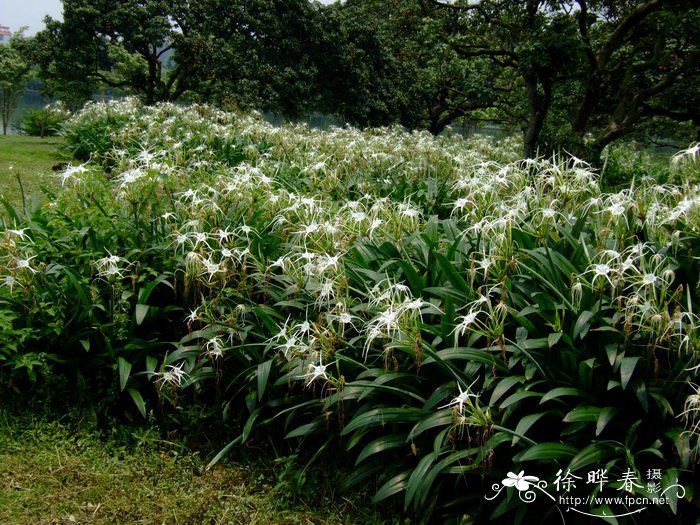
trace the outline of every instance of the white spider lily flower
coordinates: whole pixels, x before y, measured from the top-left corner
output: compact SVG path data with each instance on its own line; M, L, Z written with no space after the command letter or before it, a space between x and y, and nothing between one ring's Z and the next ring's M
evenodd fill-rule
M358 211L350 214L350 218L354 221L359 223L368 219L367 215L363 212L362 211Z
M75 175L81 175L87 172L88 170L85 163L80 165L76 166L69 165L59 176L61 179L61 186L64 187L67 181L72 181L81 182Z
M297 234L295 235L300 235L305 238L310 235L319 231L321 226L314 221L313 220L310 224L304 225L302 230L293 233Z
M541 216L545 219L554 219L558 216L559 216L563 215L561 213L552 208L545 208L540 211Z
M290 353L294 351L303 347L303 343L294 336L286 338L283 344L277 346L277 348L281 350L285 358L290 358Z
M216 233L216 235L219 239L219 242L222 243L226 242L230 236L234 234L234 232L228 230L228 227L227 227L223 229L219 229Z
M14 276L8 275L6 275L0 284L0 287L4 286L9 288L11 293L13 290L14 286L17 282L17 280Z
M199 314L199 310L201 306L202 305L198 306L187 315L185 319L186 323L189 325L195 321L200 319Z
M189 188L184 192L179 195L180 199L185 201L188 200L192 201L193 200L197 198L198 198L198 193L196 190Z
M408 205L400 202L398 206L400 211L403 216L411 219L415 219L419 218L421 214L420 210L419 210Z
M311 324L307 321L309 320L306 320L294 327L294 330L297 335L307 334L309 333L311 329Z
M596 263L584 273L593 273L593 277L591 279L591 285L594 286L596 281L600 278L602 278L607 281L610 285L614 287L615 285L611 277L616 275L618 271L606 263Z
M224 345L222 340L218 336L210 339L205 343L205 354L208 358L215 359L221 358L223 355Z
M438 407L440 409L457 406L457 412L461 415L463 412L463 407L465 403L468 403L468 398L477 398L479 394L473 394L470 390L478 380L477 377L464 391L458 383L459 394L451 401L445 405Z
M109 255L94 262L97 268L97 273L99 277L108 278L115 276L123 279L123 273L121 273L133 264L121 256L114 255L107 251Z
M17 258L15 260L15 269L20 270L25 269L33 273L37 273L37 270L33 268L30 264L31 260L37 256L32 256L25 259L21 259Z
M240 226L233 231L237 232L239 231L241 232L246 236L253 232L253 228L247 225L243 224L244 225Z
M5 234L7 235L9 234L18 237L23 241L24 241L26 236L25 232L30 229L28 228L24 228L20 229L9 229L5 230Z
M308 378L306 385L307 388L315 381L320 378L326 381L329 381L329 378L326 372L327 367L335 363L336 362L330 363L325 365L320 361L318 365L313 364L309 364L309 372L300 377L303 378Z
M341 255L322 255L317 262L319 269L321 273L331 269L337 270Z
M349 325L353 327L353 329L357 329L354 323L355 320L359 320L359 318L347 312L343 312L336 314L329 314L329 320L334 321L344 326Z
M176 234L173 234L175 238L175 244L179 245L183 245L184 243L188 241L189 238L187 234L178 233L174 233Z
M282 255L277 259L269 264L268 270L271 270L273 268L278 267L285 271L286 267L286 264L289 259L286 255Z
M205 232L196 232L190 235L194 240L194 244L193 249L195 249L201 244L207 245L207 248L211 249L208 243L208 234Z
M185 363L183 361L178 365L167 365L164 371L155 373L155 382L159 384L159 388L162 390L166 385L175 388L180 387L182 383L187 377L187 373L183 369Z
M222 263L215 263L208 258L204 258L200 261L204 266L205 270L201 275L208 275L208 281L211 282L214 276L218 273L223 273L226 271L222 267Z
M372 221L368 230L368 236L371 238L375 230L383 224L385 222L382 220L377 218Z
M130 185L146 176L145 172L138 168L133 169L125 171L120 174L114 178L114 181L118 183L120 188L123 188Z
M478 316L483 310L472 309L465 315L457 317L457 319L459 322L452 333L456 333L457 336L463 336L477 320Z

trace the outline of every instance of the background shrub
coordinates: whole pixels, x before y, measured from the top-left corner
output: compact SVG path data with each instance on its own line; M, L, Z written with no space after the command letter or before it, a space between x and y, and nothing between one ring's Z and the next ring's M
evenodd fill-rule
M61 130L62 126L70 116L70 113L61 102L50 104L41 109L36 109L27 111L22 118L21 131L27 135L43 137L57 135Z

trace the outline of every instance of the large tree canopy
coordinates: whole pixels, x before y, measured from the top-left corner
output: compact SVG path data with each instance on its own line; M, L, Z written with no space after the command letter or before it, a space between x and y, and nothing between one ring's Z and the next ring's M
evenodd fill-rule
M443 40L464 58L485 60L511 78L512 92L499 104L503 113L522 123L525 153L531 157L539 150L563 146L594 157L610 142L635 131L649 118L654 116L700 123L700 107L691 104L693 96L670 96L672 92L691 93L700 78L698 64L700 56L698 23L700 12L697 2L690 0L599 1L595 0L500 0L462 1L421 0L425 15L441 20Z
M46 29L36 36L33 56L49 94L86 99L101 84L141 96L148 103L179 100L185 94L214 101L274 110L293 116L307 110L315 72L311 56L316 48L314 24L317 7L304 0L201 0L193 3L183 0L64 0L63 22L46 19Z
M202 0L190 3L186 27L189 38L175 55L175 62L184 61L190 47L198 48L197 85L191 89L209 100L282 113L287 116L294 117L308 113L316 103L318 92L316 88L317 58L321 51L319 7L305 0Z
M23 52L26 45L26 40L20 31L14 35L10 40L9 45L0 45L0 111L2 115L2 126L3 134L7 134L10 119L10 115L20 95L24 89L24 84L28 79L30 70L30 66Z
M135 0L65 0L63 4L63 23L47 17L45 30L37 34L34 57L49 94L86 98L101 84L140 94L149 104L158 100L175 100L187 90L190 62L184 59L170 69L165 68L164 58L185 36L179 26L180 5L178 1L156 0L143 1Z

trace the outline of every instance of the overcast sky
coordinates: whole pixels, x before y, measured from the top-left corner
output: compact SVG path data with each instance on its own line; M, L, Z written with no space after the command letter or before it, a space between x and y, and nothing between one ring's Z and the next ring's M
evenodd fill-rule
M9 26L12 32L17 30L22 26L30 26L26 34L33 35L44 27L43 22L44 17L48 14L53 18L61 18L62 8L62 4L60 0L0 0L0 25ZM319 0L323 3L328 4L335 0Z
M32 35L44 27L43 20L47 14L55 18L61 18L62 5L60 0L0 0L0 25L9 26L11 31L16 31L22 26L29 26L28 35Z

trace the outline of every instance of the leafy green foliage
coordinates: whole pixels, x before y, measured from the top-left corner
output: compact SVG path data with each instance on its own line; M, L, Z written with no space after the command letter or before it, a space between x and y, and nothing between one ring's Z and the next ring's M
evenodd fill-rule
M543 1L517 2L513 1L449 2L428 0L420 2L426 13L439 21L441 38L462 58L475 64L485 60L497 71L488 86L498 91L489 104L498 110L499 117L523 129L524 151L529 158L563 149L596 163L603 148L622 137L640 132L648 119L689 122L696 128L700 120L688 82L697 83L699 52L696 28L699 14L696 3L683 1L663 3L638 1L614 4L592 0L579 1L574 4ZM664 132L674 135L673 130L668 126Z
M20 32L11 38L8 45L4 45L0 46L0 110L2 117L3 135L7 134L11 112L16 104L24 88L25 82L29 79L30 65L25 55L23 55L22 50L25 39Z
M130 100L108 105L91 104L66 126L66 139L73 150L91 151L91 160L62 172L63 183L71 187L53 203L27 217L11 209L2 244L2 321L13 349L3 359L25 371L39 369L37 349L51 345L52 373L71 373L108 399L125 399L133 413L180 416L206 410L219 416L231 439L209 466L234 447L265 439L298 452L305 465L291 476L297 491L305 491L306 473L333 454L351 468L344 487L373 487L375 502L397 497L420 522L457 520L464 512L511 522L548 509L549 500L531 506L514 496L486 499L496 480L507 480L536 466L540 477L553 480L559 471L605 468L613 478L660 468L680 474L695 464L687 435L696 433L694 374L698 364L697 315L697 145L674 158L664 185L648 177L614 194L601 191L597 175L578 158L520 159L510 143L384 130L335 129L325 133L299 126L273 128L254 115L235 115L203 106L184 108L165 103L151 108ZM647 512L684 519L698 509L689 497ZM679 414L685 413L689 430L681 427Z
M41 109L30 110L23 115L21 128L22 132L28 135L44 137L58 134L63 123L69 118L70 114L61 103L49 105Z

